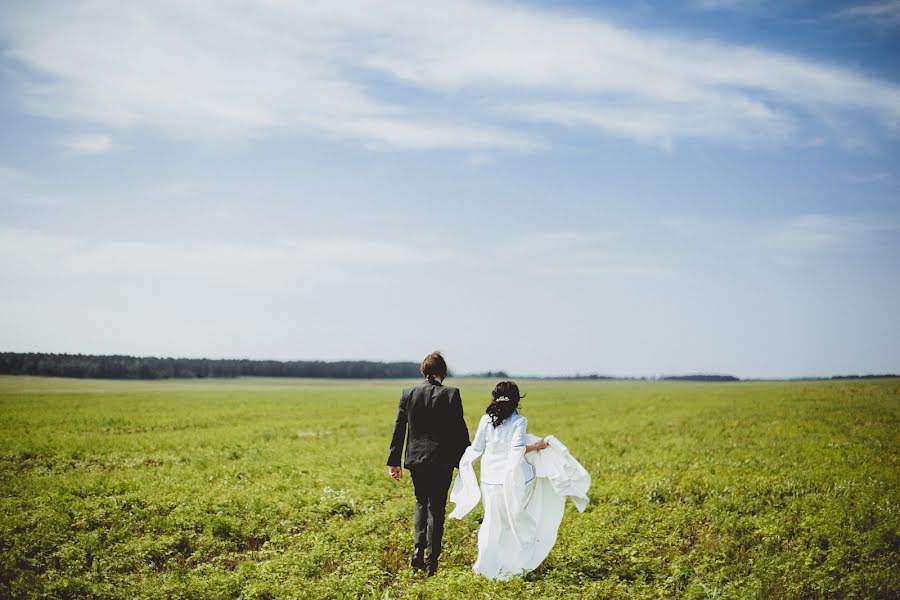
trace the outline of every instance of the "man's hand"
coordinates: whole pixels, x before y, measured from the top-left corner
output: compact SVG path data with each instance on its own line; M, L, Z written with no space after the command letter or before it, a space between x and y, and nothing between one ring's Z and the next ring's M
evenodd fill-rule
M399 466L390 466L388 469L389 476L394 480L399 481L402 477L402 468Z

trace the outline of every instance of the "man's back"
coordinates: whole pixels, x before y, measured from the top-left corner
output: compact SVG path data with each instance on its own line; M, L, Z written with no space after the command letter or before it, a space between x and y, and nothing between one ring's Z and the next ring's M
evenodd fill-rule
M402 391L388 462L388 465L399 466L404 437L408 434L404 464L407 467L422 465L456 466L469 441L468 432L464 419L460 394L457 388L427 381Z

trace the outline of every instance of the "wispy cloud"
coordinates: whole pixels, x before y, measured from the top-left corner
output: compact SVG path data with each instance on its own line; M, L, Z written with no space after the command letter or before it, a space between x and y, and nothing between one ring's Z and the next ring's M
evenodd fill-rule
M176 198L182 200L196 198L209 193L202 184L189 181L169 181L154 186L147 192L151 195L172 198Z
M687 6L692 9L703 11L742 11L759 6L760 2L757 0L687 0Z
M857 252L885 242L889 236L895 236L900 230L900 226L894 221L872 217L817 214L807 214L794 216L772 224L764 230L761 239L762 244L775 252L774 256L778 262L793 264L803 263L809 260L838 253Z
M371 239L288 239L270 242L184 241L114 242L36 230L0 226L0 319L3 343L16 347L88 352L122 352L245 356L249 354L335 358L354 356L381 356L378 346L390 343L399 324L410 321L409 303L398 302L401 286L389 287L382 282L392 277L408 283L414 274L445 259L445 250L434 245L424 246Z
M77 237L0 226L0 278L8 282L31 281L50 289L68 282L97 286L98 292L107 287L117 287L132 281L141 281L155 285L188 285L212 303L216 293L210 290L253 288L258 291L292 288L303 289L313 282L341 282L356 268L411 266L428 264L444 259L447 251L439 248L421 248L399 243L360 239L291 239L265 243L247 243L204 241L169 242L95 242Z
M900 27L900 0L887 0L885 1L868 3L850 7L839 11L834 15L837 17L864 22L879 27L891 28Z
M785 141L796 127L789 116L775 112L762 103L734 97L730 106L722 103L723 98L717 98L705 106L698 103L687 106L662 106L658 104L605 106L588 103L576 104L551 103L522 105L508 109L521 117L541 121L547 121L571 128L588 126L600 129L616 136L658 146L667 150L672 148L677 139L720 139L738 145L745 145L762 141Z
M79 155L90 155L105 154L120 148L113 141L112 136L101 134L91 134L89 135L79 135L61 140L61 145L67 149L71 153Z
M849 69L766 50L706 40L696 40L658 32L629 29L604 21L560 16L544 12L481 4L476 6L456 3L441 16L440 29L426 23L394 44L378 48L366 63L411 83L457 96L469 92L484 98L501 116L512 114L552 123L590 126L635 140L668 146L674 138L696 138L742 144L756 140L804 140L825 132L833 139L843 134L831 123L850 123L855 130L865 123L883 125L895 133L900 127L900 85L871 78Z
M27 171L18 168L6 166L0 166L0 185L4 188L15 185L20 185L24 183L33 183L37 180L32 174Z
M897 134L900 129L900 86L847 68L762 49L628 28L607 21L555 14L551 10L489 2L386 3L367 0L340 2L261 0L253 6L171 2L140 4L112 2L30 3L7 6L0 29L8 57L41 75L21 92L32 111L54 117L82 120L109 127L147 127L190 138L263 135L275 127L359 141L376 149L450 149L468 151L532 151L552 143L535 135L534 122L588 127L602 133L669 148L683 138L742 145L761 142L801 144L812 137L841 143L846 136Z
M676 277L717 270L716 265L738 270L751 263L765 270L773 265L802 266L825 260L842 259L869 254L883 254L900 232L900 223L890 215L858 215L809 213L776 218L744 220L696 215L673 215L645 221L626 220L617 223L614 230L603 232L554 232L526 234L515 239L497 243L494 252L504 261L544 273L556 273L564 275L619 274L658 279Z
M552 277L589 277L595 275L615 275L636 279L662 281L708 273L719 273L724 267L731 277L747 268L770 269L776 265L789 268L802 267L828 260L855 260L862 256L879 256L887 252L900 231L900 223L891 215L861 215L810 213L782 217L739 220L701 215L673 215L644 220L626 219L611 223L607 231L556 231L523 233L509 238L500 238L479 257L480 261L493 260L507 268Z
M553 231L551 232L528 232L517 235L510 239L499 239L494 242L494 250L498 256L504 259L531 259L566 253L582 247L591 240L590 234L574 231Z
M419 123L397 119L359 119L343 123L335 123L330 126L332 131L350 136L374 140L370 146L374 148L443 149L492 149L530 151L540 147L540 143L532 137L504 131L491 127L476 127L472 125L452 125L428 123Z
M0 204L13 204L21 206L39 207L46 206L54 206L65 203L63 199L56 195L44 193L41 188L41 180L29 172L14 167L0 166Z
M891 184L897 181L896 177L890 172L883 171L866 174L847 174L844 178L847 182L855 184Z
M379 149L401 148L422 149L493 148L528 151L538 145L533 137L459 117L433 114L413 104L381 101L362 76L361 63L380 31L360 31L355 10L380 12L381 8L361 5L343 14L313 3L301 8L278 2L259 2L253 9L201 4L167 3L141 6L99 2L49 6L44 10L35 6L10 11L0 29L9 46L7 55L41 74L42 81L22 90L31 111L59 118L80 119L113 127L152 127L177 137L216 138L256 135L275 128L288 127L361 140ZM109 149L100 138L73 142L73 148L88 151ZM391 18L388 6L382 26Z
M624 232L548 231L544 232L529 232L496 241L490 251L496 259L509 268L518 268L545 276L560 277L587 277L597 275L618 275L648 279L671 278L677 273L668 263L666 257L649 255L636 249Z
M485 167L494 163L496 158L490 154L482 152L471 152L466 158L466 165L472 168L476 168Z

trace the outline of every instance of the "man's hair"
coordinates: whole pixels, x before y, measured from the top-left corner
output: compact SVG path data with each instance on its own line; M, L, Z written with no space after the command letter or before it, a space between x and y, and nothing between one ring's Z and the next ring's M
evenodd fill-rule
M423 376L427 378L437 378L442 379L446 378L448 369L445 360L440 352L435 351L431 353L422 361L420 369Z

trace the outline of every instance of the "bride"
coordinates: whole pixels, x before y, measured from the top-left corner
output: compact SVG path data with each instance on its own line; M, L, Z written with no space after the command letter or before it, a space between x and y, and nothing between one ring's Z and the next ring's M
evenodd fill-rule
M517 412L521 398L518 386L509 380L497 384L492 394L493 399L480 421L472 445L468 447L460 462L458 474L449 498L456 506L449 516L460 520L482 500L484 504L484 518L478 533L478 555L473 570L491 579L503 580L532 571L546 558L555 543L566 497L571 497L579 511L583 511L588 503L587 492L591 477L571 455L566 447L552 436L542 439L526 434L527 419ZM480 490L474 474L473 463L478 457L482 457Z

